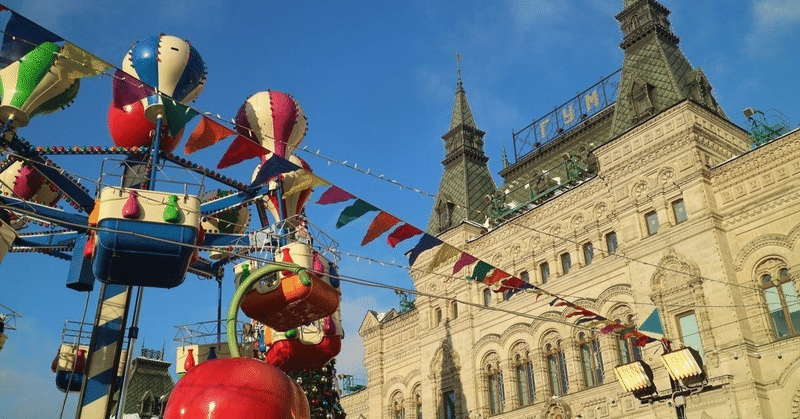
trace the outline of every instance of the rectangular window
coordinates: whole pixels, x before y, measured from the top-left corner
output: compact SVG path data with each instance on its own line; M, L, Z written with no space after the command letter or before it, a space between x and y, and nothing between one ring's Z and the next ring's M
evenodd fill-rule
M562 352L556 352L547 356L551 391L553 395L558 396L566 394L568 390L568 377L565 360L565 354Z
M543 262L545 263L540 264L540 272L542 280L542 283L546 283L550 275L550 273L549 266L547 262Z
M584 343L580 345L581 359L584 372L584 382L587 387L592 387L603 383L603 364L599 340L596 339L589 342Z
M484 306L487 307L490 305L491 301L491 290L487 288L488 289L484 289L483 294L483 298Z
M560 258L562 266L563 271L564 275L568 273L571 267L571 257L569 253L563 253L565 254L561 254Z
M620 364L626 364L638 360L642 360L642 349L634 344L636 339L635 336L627 339L618 338L618 344L620 359Z
M653 235L657 233L659 227L659 223L658 216L656 211L652 211L645 214L645 219L647 226L647 230L649 235Z
M456 419L456 406L455 395L454 391L448 391L443 393L443 401L444 419Z
M672 205L673 212L675 219L676 224L680 224L688 219L683 199L680 199L673 202Z
M520 273L519 278L526 283L530 283L529 273L526 271L524 271Z
M458 306L456 301L452 301L454 302L451 302L451 319L456 319L458 316Z
M593 246L591 242L587 242L589 243L585 243L582 247L584 256L585 263L587 266L590 265L593 259L593 252L594 254Z
M504 409L504 398L503 377L502 373L495 373L488 377L490 412L492 414L502 413Z
M703 352L702 340L701 342L699 327L696 316L694 312L691 312L680 315L677 319L682 341L685 346L690 346L697 350L702 358Z
M438 326L441 324L442 318L442 312L441 308L437 308L435 309L434 318L434 327Z
M611 232L607 234L606 233L605 240L606 238L607 249L609 254L613 254L615 253L618 246L617 237L615 232Z
M533 404L535 395L535 387L534 383L532 363L530 361L517 365L517 371L516 369L517 376L518 390L520 406L525 406Z

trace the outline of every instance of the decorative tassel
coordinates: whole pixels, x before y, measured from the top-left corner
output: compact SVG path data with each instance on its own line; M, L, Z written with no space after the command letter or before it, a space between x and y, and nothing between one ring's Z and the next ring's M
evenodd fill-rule
M328 277L330 283L332 287L337 288L339 288L340 282L339 278L338 277L338 273L336 267L333 262L329 262Z
M258 349L260 353L265 353L266 351L266 345L263 333L259 332L258 337Z
M317 251L313 251L312 271L318 274L319 275L323 275L324 273L324 265L323 265L319 254Z
M84 247L83 252L84 258L88 259L92 259L94 250L95 244L95 235L93 232L89 232L89 237Z
M84 349L78 349L78 353L75 361L73 365L73 371L76 372L83 372L85 368L86 359L86 355L85 354L86 350Z
M100 202L99 200L95 200L95 204L89 216L88 221L88 225L91 227L96 227L99 221L99 210Z
M138 194L135 190L131 190L128 199L123 207L122 214L123 218L130 219L138 219L141 215L141 210L137 200Z
M169 195L167 205L163 212L163 221L171 223L176 223L180 221L180 213L178 208L177 195Z
M298 337L298 329L294 328L289 330L284 333L286 338L289 339L294 339Z
M288 247L282 249L282 259L281 261L285 263L292 263L294 262L292 256L291 258L290 250ZM281 271L285 278L286 277L291 276L293 272L289 271Z
M217 359L217 355L213 346L209 347L209 353L207 359L208 360Z
M58 351L56 355L51 364L51 370L54 374L57 370L58 364L59 363L60 351Z
M326 336L331 336L336 334L336 326L331 316L329 316L324 319L323 326L323 331Z

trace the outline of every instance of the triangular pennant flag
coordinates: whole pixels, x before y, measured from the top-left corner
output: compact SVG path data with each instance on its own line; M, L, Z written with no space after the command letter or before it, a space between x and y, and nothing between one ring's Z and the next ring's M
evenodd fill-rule
M483 280L482 282L488 285L490 285L507 278L511 276L511 275L499 269L495 269L494 272Z
M453 275L456 275L464 267L476 262L479 260L475 257L466 253L462 253L461 256L454 266L453 271Z
M608 334L613 332L618 329L624 329L625 327L624 325L617 323L611 323L602 328L601 331L604 334Z
M565 300L561 299L561 301L555 304L556 307L565 306L567 306L573 308L580 308L580 307L576 305Z
M640 334L637 338L633 345L636 346L640 347L644 347L648 343L656 341L657 340L653 338L645 335L644 334Z
M651 314L647 318L639 327L640 331L648 332L661 335L664 335L664 331L662 323L660 317L658 308L655 308Z
M572 312L566 316L566 318L570 318L576 316L591 316L593 317L597 315L593 312L586 309L581 309Z
M4 6L0 4L0 12L8 12L10 15L3 31L2 47L0 47L0 69L4 68L18 60L44 42L62 42L62 38ZM4 18L7 13L0 14Z
M292 172L301 168L288 160L281 158L272 152L269 158L261 164L255 178L250 187L256 187L266 182L270 179L283 173ZM242 137L237 137L237 139L243 138L243 141L255 144L253 142Z
M63 57L57 60L57 65L64 73L66 78L71 79L78 79L86 77L91 77L103 72L113 67L112 65L69 42L66 42L61 53Z
M242 136L237 136L227 150L218 164L216 169L223 169L241 162L248 159L268 154L270 151L264 148L252 141Z
M371 211L379 211L378 208L358 198L354 203L344 209L337 220L336 228L340 228L345 225Z
M518 292L530 289L535 289L535 286L515 277L512 277L503 281L502 286L495 292L503 292L508 291L507 298L509 298ZM537 297L542 294L538 294L537 296Z
M412 225L405 223L394 230L387 238L387 243L393 248L399 243L412 237L424 233Z
M432 259L426 271L429 273L433 271L439 267L452 258L460 254L461 252L460 250L446 243L444 243L437 251L437 252Z
M413 266L418 256L423 252L437 246L441 245L443 242L439 239L426 233L420 238L420 239L416 246L410 250L407 254L409 259L409 266Z
M199 150L210 146L229 136L235 135L237 133L205 116L202 116L201 120L190 136L184 148L184 153L187 155Z
M483 261L479 261L473 269L473 272L471 276L467 276L467 279L479 282L482 282L486 276L494 267Z
M371 222L363 239L360 246L364 246L389 230L395 225L401 221L401 220L386 212L380 211L376 217Z
M322 205L344 202L356 198L353 195L341 189L335 185L333 185L321 195L319 199L316 203Z
M290 195L292 195L301 191L313 189L318 186L329 185L330 183L316 175L306 170L305 172L297 175L290 189L284 192L283 197L285 198Z
M176 101L173 99L164 97L163 100L165 116L168 128L169 135L173 137L177 136L189 121L200 113L193 109L192 109L185 105Z
M113 100L114 106L121 109L126 106L153 95L157 92L155 89L121 70L117 69L114 76L113 85Z
M576 324L579 325L583 323L594 321L598 320L597 316L592 316L588 317L585 317L581 318L576 321Z

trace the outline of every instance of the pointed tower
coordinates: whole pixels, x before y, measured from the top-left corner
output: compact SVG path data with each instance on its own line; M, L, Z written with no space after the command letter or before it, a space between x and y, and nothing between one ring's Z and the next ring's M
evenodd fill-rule
M672 33L668 19L669 10L654 0L624 0L624 10L616 16L623 32L623 41L620 46L624 52L624 58L615 111L609 138L613 138L627 129L685 99L691 99L705 106L723 117L727 118L711 93L712 88L701 69L694 69L678 47L679 38Z
M483 198L496 192L495 184L486 164L489 160L483 150L483 137L485 133L477 128L463 88L459 67L455 101L449 130L442 138L445 143L445 158L442 162L444 170L434 206L428 224L427 233L435 235L454 227L466 219L483 224L487 217L489 205Z

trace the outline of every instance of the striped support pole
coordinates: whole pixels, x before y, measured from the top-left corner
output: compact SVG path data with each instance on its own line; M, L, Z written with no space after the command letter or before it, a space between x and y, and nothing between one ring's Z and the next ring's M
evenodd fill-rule
M130 303L131 287L122 285L108 284L103 283L95 321L93 328L86 368L85 381L80 394L79 409L76 419L107 419L111 412L112 397L116 388L116 381L124 338L128 307Z

